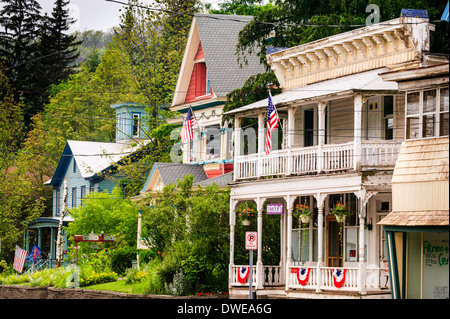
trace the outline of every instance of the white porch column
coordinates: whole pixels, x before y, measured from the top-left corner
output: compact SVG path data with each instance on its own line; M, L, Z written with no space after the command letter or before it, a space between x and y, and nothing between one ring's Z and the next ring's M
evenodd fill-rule
M318 106L318 157L319 159L317 163L318 167L317 168L319 174L322 170L324 161L323 160L322 148L325 143L325 117L327 102L323 101L319 101Z
M234 175L234 181L236 181L240 174L239 170L239 166L237 162L237 157L242 154L240 154L240 150L241 148L240 144L241 138L241 118L235 116L234 135Z
M258 146L257 150L258 154L257 171L257 177L259 177L263 175L262 166L262 156L264 156L265 152L264 146L265 144L265 138L264 117L264 113L262 112L258 114Z
M355 171L359 171L361 168L362 143L362 113L363 97L361 93L359 93L354 95L354 155L354 161L353 166Z
M264 278L262 256L262 241L263 231L262 233L263 225L263 205L266 199L258 197L256 200L257 206L257 238L258 244L257 242L258 248L257 253L256 274L257 278L256 279L256 289L263 289L263 284Z
M320 268L324 266L323 248L324 246L323 238L324 224L324 212L325 200L328 195L321 193L317 193L314 197L316 198L318 210L318 260L317 264L318 270L317 268L318 274L317 272L318 280L318 288L315 290L320 292L322 283L322 276Z
M359 204L359 245L358 250L359 254L358 271L358 289L361 294L366 294L366 268L367 262L366 260L364 246L365 248L365 219L367 212L367 204L369 200L373 195L377 194L377 192L372 192L365 189L360 190L355 192L356 197L357 196Z
M290 266L292 262L292 219L293 221L292 212L294 207L293 207L296 197L297 196L290 195L286 195L285 200L287 205L286 209L287 213L286 242L286 254L285 277L286 278L285 285L285 289L288 290L289 288Z
M231 198L230 201L230 252L229 273L229 288L231 288L232 281L233 275L234 257L234 253L235 231L236 215L235 213L238 202L238 201Z
M292 155L292 148L294 147L295 127L295 115L296 107L289 107L288 110L288 123L287 132L284 133L287 134L287 146L288 152L287 165L286 174L287 176L291 175L293 162Z

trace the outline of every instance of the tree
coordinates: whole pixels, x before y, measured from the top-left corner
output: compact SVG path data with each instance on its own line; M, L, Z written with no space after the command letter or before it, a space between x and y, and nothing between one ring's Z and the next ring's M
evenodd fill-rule
M61 81L67 79L69 75L74 73L74 63L78 57L79 53L77 48L81 43L74 34L67 34L70 27L75 21L69 17L69 10L65 8L69 2L64 0L56 0L51 15L43 18L44 22L40 32L40 39L37 46L36 58L38 59L37 68L39 76L37 80L37 89L41 96L42 103L48 103L47 91L52 84L57 84Z
M88 234L92 232L98 234L102 233L115 236L114 248L136 246L136 239L138 210L134 203L128 199L124 199L121 189L115 186L110 195L107 191L88 194L80 207L71 209L70 213L74 220L68 225L67 230L68 236L84 234Z
M254 16L259 14L263 11L270 9L273 5L273 0L269 0L269 2L265 4L262 4L266 1L262 0L234 0L230 1L223 2L218 4L219 9L211 9L211 3L205 3L205 7L208 12L212 14L228 14L243 15Z
M36 74L33 61L36 57L36 47L42 20L40 14L41 7L36 0L1 0L5 4L3 8L0 12L1 19L0 20L0 58L4 61L6 69L6 74L11 80L12 84L16 90L15 99L18 100L20 96L27 101L33 98ZM28 105L24 105L27 112L31 107ZM27 124L28 115L25 119Z
M229 189L222 190L216 184L195 190L193 188L193 176L189 174L175 184L165 186L153 201L151 206L144 203L140 208L143 217L142 222L143 226L142 235L148 246L162 257L160 273L167 286L171 284L175 276L180 270L191 284L193 291L208 291L227 290L227 285L229 254Z
M23 120L23 109L21 104L16 102L14 98L14 90L8 78L0 71L0 238L2 246L1 256L7 260L12 261L13 256L11 254L16 244L20 244L28 222L39 216L42 212L43 208L42 203L43 201L34 191L27 172L17 165L18 152L20 152L21 144L24 135ZM0 70L3 68L0 62Z

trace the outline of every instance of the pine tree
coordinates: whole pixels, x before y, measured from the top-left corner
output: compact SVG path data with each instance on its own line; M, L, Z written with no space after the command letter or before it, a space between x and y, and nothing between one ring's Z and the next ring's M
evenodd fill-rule
M79 54L77 47L81 42L77 40L76 35L70 34L66 34L72 24L76 21L69 17L69 11L66 7L70 1L60 0L55 0L54 7L51 16L45 16L41 31L40 40L37 47L37 55L39 60L37 65L39 70L37 81L37 88L42 98L42 103L48 103L48 98L47 91L52 84L57 84L62 80L68 79L69 75L74 73L74 64Z
M3 8L0 12L0 59L4 60L5 68L5 73L11 80L13 85L19 93L28 93L33 83L33 64L31 62L35 56L37 42L36 41L39 35L39 30L41 25L40 6L36 0L0 0L5 4Z

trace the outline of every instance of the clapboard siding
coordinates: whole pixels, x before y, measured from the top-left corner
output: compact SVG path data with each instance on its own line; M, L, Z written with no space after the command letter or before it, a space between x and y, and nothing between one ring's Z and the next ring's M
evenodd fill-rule
M328 144L339 144L348 142L353 140L354 116L354 105L352 97L346 98L330 101L328 107L328 128L329 126L328 135Z

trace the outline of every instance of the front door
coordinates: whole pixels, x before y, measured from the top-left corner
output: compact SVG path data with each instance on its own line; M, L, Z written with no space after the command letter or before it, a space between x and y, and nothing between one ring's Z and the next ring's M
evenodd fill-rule
M327 248L326 251L326 267L342 267L342 239L340 235L340 225L337 221L334 215L329 215L326 219Z

